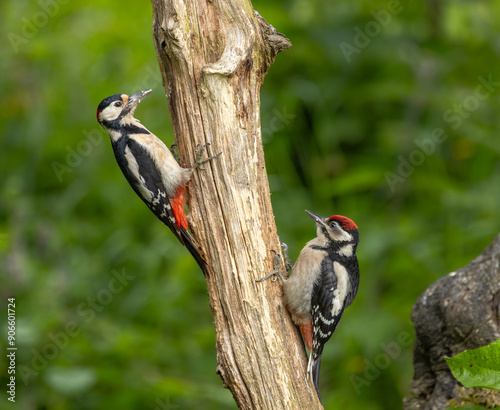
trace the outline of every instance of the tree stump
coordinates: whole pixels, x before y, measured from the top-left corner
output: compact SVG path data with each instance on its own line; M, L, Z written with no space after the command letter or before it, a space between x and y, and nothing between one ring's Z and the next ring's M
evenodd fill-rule
M222 152L220 157L206 165L206 170L194 174L189 186L188 202L190 227L196 240L204 248L212 273L206 278L210 305L214 316L219 373L225 386L230 389L238 406L244 409L263 409L322 408L306 371L307 365L304 345L282 302L282 291L280 282L255 283L255 279L262 277L274 267L271 249L280 250L280 245L272 210L260 131L260 87L267 71L278 53L290 47L291 43L254 11L249 0L152 0L154 39L178 147L186 166L194 162L195 146L210 143L209 155Z
M404 400L404 410L436 410L453 406L473 404L493 408L500 405L500 392L494 390L465 388L453 376L444 358L453 356L463 351L484 346L500 338L500 235L484 252L467 266L441 279L429 287L418 299L413 307L412 318L416 331L416 339L414 353L414 362L415 374L410 386L412 390Z

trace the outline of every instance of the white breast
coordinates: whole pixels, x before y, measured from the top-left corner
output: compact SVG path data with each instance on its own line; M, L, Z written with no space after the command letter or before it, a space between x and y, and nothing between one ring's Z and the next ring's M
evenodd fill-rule
M289 278L284 285L285 295L287 302L289 308L293 314L298 316L303 317L303 321L311 319L311 302L313 287L316 280L320 273L321 263L326 254L323 250L312 249L307 245L302 250L293 268Z

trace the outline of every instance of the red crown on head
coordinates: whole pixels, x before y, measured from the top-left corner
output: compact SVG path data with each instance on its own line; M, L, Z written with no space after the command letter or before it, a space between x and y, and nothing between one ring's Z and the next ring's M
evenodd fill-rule
M330 222L331 221L333 220L341 224L343 228L347 230L351 230L358 229L357 225L350 219L344 216L338 215L334 215L329 218Z

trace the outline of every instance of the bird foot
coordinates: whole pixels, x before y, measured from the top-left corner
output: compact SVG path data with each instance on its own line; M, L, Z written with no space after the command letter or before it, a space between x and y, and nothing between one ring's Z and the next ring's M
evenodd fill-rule
M271 280L274 282L278 279L278 275L282 281L286 283L286 279L284 278L279 270L279 266L281 261L281 255L278 254L275 250L271 250L274 254L274 267L272 271L264 277L258 280L256 280L257 283L262 282L272 276L274 276L275 277Z
M282 242L281 243L282 251L284 256L285 264L287 271L290 271L293 267L293 265L289 257L288 251L288 247L286 243Z
M178 154L178 150L176 142L175 142L170 146L170 150L174 158L178 164L182 166L179 153Z
M192 168L193 169L198 168L202 170L206 169L201 165L221 155L222 151L217 154L207 158L203 159L202 158L204 152L206 148L206 147L210 145L210 143L204 143L200 149L200 145L197 145L195 149L196 157L196 161Z

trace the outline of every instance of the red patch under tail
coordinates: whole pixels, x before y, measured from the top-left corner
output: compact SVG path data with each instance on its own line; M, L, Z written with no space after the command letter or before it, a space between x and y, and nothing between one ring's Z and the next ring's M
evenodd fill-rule
M187 230L188 228L188 223L186 215L184 211L184 205L185 201L182 188L179 188L175 197L171 202L172 210L178 227Z
M308 348L309 352L312 352L312 346L313 342L312 337L312 319L311 321L304 323L300 324L300 329L304 342Z

